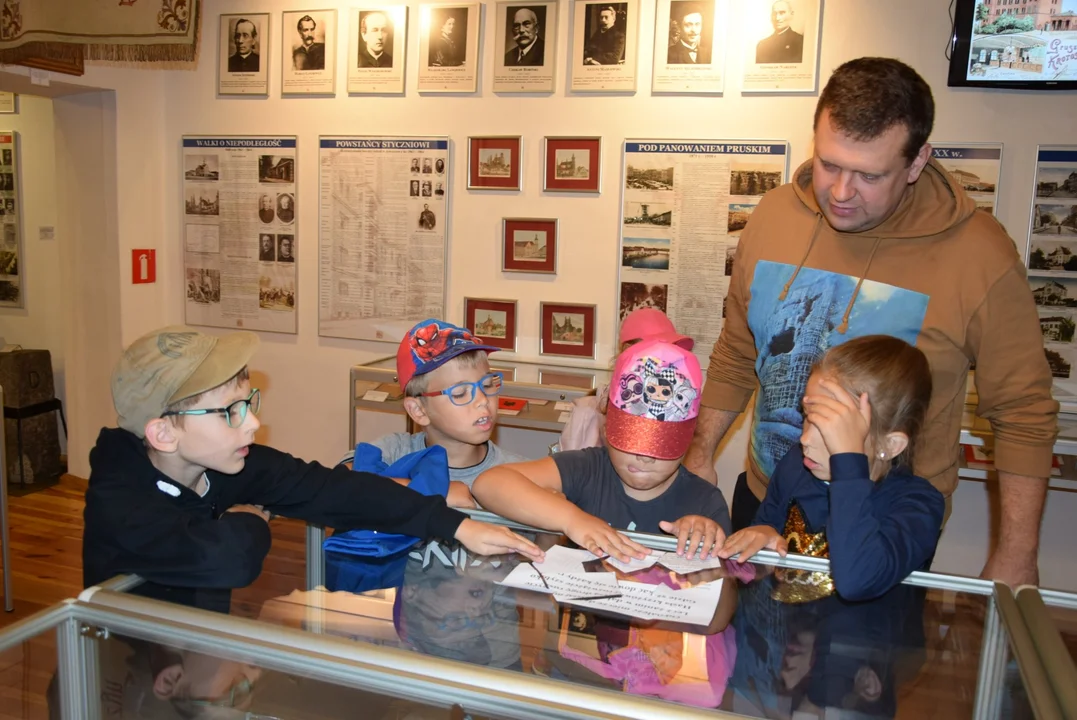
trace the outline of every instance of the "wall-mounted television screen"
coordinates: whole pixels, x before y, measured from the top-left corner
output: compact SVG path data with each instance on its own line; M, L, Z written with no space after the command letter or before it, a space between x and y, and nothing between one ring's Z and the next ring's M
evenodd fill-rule
M1031 89L1040 90L1077 90L1077 0L956 0L954 32L952 42L948 86Z

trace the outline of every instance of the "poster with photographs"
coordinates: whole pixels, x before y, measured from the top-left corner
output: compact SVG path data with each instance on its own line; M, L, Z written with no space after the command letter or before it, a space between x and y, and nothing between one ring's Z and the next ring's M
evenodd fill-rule
M219 22L218 95L269 95L269 75L270 15L266 13L244 13L240 14L220 14Z
M297 334L298 226L296 180L297 141L295 137L222 137L184 136L182 156L185 319L188 324Z
M569 54L570 76L570 90L574 92L632 92L636 91L639 8L638 0L614 3L591 0L574 0L572 22L573 36Z
M336 10L284 11L282 22L282 80L281 91L283 95L335 95L337 16Z
M727 29L727 0L658 0L653 59L652 93L706 93L721 94L724 88L725 56Z
M352 8L349 31L348 74L347 90L351 94L403 94L405 90L408 6L375 7Z
M740 5L739 16L732 25L743 44L743 66L742 93L758 92L811 93L817 91L819 32L821 26L822 0L754 0Z
M997 209L1003 146L1000 144L931 142L933 158L957 181L974 201L979 209L994 215Z
M659 140L628 140L625 144L621 239L619 247L618 325L632 310L650 307L665 311L680 332L695 339L695 353L705 368L724 321L723 302L729 290L740 234L764 193L784 183L788 173L789 144L783 141Z
M477 89L477 81L480 58L480 34L481 4L425 4L420 6L420 23L418 91L431 93L474 93Z
M1077 376L1072 373L1075 351L1074 330L1077 319L1077 145L1065 146L1039 146L1029 229L1027 256L1028 279L1039 313L1046 354L1054 379L1054 394L1064 412L1077 412Z
M0 307L20 308L24 306L24 297L22 291L23 270L22 266L23 254L21 250L22 227L18 177L17 154L18 133L13 132L0 132L0 227L2 227L2 241L0 241Z
M415 323L429 317L444 317L447 267L449 139L443 137L320 137L319 300L319 336L398 342Z
M529 4L513 0L497 2L496 9L493 90L499 93L515 93L524 92L551 93L555 91L556 47L558 20L556 0Z

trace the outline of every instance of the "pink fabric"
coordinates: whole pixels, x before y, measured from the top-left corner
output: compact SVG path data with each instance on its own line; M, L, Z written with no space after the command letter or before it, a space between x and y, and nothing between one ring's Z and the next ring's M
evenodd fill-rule
M662 683L654 666L647 654L641 649L634 645L612 652L609 656L609 662L604 662L581 651L563 644L559 649L561 655L608 679L622 682L623 691L633 694L656 696L667 700L699 707L714 708L720 705L736 659L735 631L730 625L725 631L706 637L706 659L707 677L706 682L674 682L667 684Z
M573 402L573 407L560 435L559 444L562 451L578 450L590 447L598 447L603 445L603 431L605 424L606 417L601 411L601 406L606 400L607 387L597 396L586 396L578 398Z
M666 314L656 308L640 308L630 313L622 323L619 336L620 343L650 340L658 340L678 345L686 350L692 350L694 346L694 340L690 337L678 333Z

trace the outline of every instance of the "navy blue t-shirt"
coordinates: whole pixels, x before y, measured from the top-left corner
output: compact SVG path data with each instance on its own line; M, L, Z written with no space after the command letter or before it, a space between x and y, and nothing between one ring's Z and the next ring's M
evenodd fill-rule
M615 528L663 535L659 521L675 521L688 514L700 515L714 520L729 535L731 526L728 506L720 490L706 481L690 472L682 465L675 480L663 494L649 501L635 500L627 494L605 447L593 447L580 450L555 453L553 458L561 476L562 491L568 500L586 512L605 521Z

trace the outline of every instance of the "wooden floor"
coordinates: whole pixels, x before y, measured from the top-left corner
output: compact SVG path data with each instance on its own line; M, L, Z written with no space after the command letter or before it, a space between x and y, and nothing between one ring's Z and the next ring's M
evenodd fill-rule
M35 493L9 498L9 520L12 568L2 568L12 573L14 612L0 612L0 629L78 594L82 588L81 563L84 495L87 481L65 475L57 485ZM47 719L45 693L56 664L55 635L51 633L6 653L0 653L0 720ZM304 527L302 523L278 518L272 521L273 545L262 574L255 584L233 594L232 613L255 618L265 600L302 588L305 581Z

